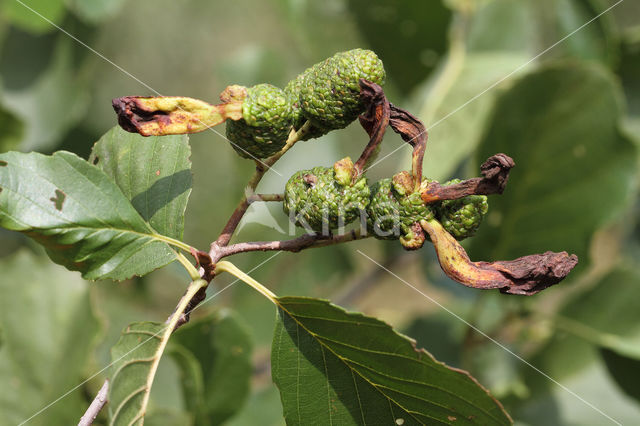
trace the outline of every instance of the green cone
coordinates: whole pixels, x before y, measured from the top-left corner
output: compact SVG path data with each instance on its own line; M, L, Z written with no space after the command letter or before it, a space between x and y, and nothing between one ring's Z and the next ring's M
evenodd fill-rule
M298 109L297 122L299 126L306 120L310 120L314 128L313 135L306 138L317 137L332 130L344 128L364 112L364 106L359 99L360 89L359 82L360 78L382 85L385 79L385 71L382 63L375 53L369 50L355 49L344 52L340 52L322 62L311 67L287 85L295 109Z
M481 223L488 210L487 196L481 195L472 195L460 199L443 201L436 206L436 217L441 223L447 232L454 236L458 241L473 236ZM442 184L445 186L461 182L461 179L455 179Z
M247 95L242 104L243 119L235 121L228 120L226 126L226 136L233 144L234 149L244 158L266 158L276 153L282 149L286 142L294 121L294 114L289 97L283 90L269 84L260 84L247 89Z
M377 181L371 188L371 200L367 211L368 217L367 221L368 229L376 239L400 239L404 246L412 249L419 248L424 241L415 247L416 231L413 225L423 220L428 220L434 218L434 213L431 207L425 206L418 191L408 193L390 178Z
M324 233L328 231L350 223L357 219L361 211L365 210L369 202L369 188L365 177L357 179L355 183L345 182L344 175L338 167L339 161L334 168L316 167L309 170L302 170L297 172L290 178L285 187L283 207L285 213L299 226L304 228L306 224L313 231Z

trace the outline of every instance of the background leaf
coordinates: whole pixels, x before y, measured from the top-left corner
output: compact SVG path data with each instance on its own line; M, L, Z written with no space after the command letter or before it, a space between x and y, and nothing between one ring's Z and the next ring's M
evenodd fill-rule
M21 151L53 149L58 142L84 115L90 99L86 86L86 74L80 73L76 64L77 56L74 52L74 41L65 37L34 37L13 31L9 35L5 48L2 52L2 71L5 87L3 95L5 105L25 123L25 134L20 146ZM49 62L42 64L33 62L23 57L25 48L33 48L45 58L52 58ZM34 68L25 72L23 65ZM33 80L25 82L25 76L29 76ZM16 4L21 7L16 1L4 2Z
M24 131L24 123L10 111L0 105L0 129L2 129L2 133L0 135L0 151L6 151L16 149L22 139Z
M450 87L442 100L437 100L430 96L432 87L431 82L441 76L437 71L423 90L414 96L421 100L415 111L429 129L429 137L424 164L425 175L437 180L447 180L465 158L472 153L482 138L482 134L498 93L498 87L508 86L511 81L506 81L470 102L469 101L522 65L528 58L521 53L494 51L492 52L469 53L464 60L464 64L450 83Z
M191 189L192 179L189 157L191 152L186 135L155 137L146 137L126 132L117 125L107 132L93 147L89 162L96 165L106 173L119 187L145 221L158 233L177 239L182 239L184 226L184 215Z
M194 414L197 425L219 425L235 414L244 404L249 392L249 383L252 371L251 358L252 345L247 331L237 315L227 310L192 321L179 329L172 338L168 350L181 368L185 402L190 412Z
M608 72L597 66L568 63L550 66L520 79L513 87L502 95L494 111L492 122L479 147L478 158L485 159L498 152L504 152L514 158L516 165L510 176L509 183L504 194L490 199L489 217L471 242L472 258L487 260L510 259L536 252L565 250L580 257L579 269L588 265L588 249L593 233L605 223L617 217L623 209L629 206L636 177L636 150L627 137L621 134L619 127L622 110L619 89ZM606 202L602 202L601 194L606 194Z
M49 157L38 153L24 154L12 152L0 154L0 226L25 233L46 247L52 260L72 270L81 271L86 279L110 278L120 280L136 275L143 275L174 260L177 254L150 227L138 214L116 185L100 170L70 152L60 151Z
M64 0L31 0L29 1L3 1L0 5L5 15L13 24L33 33L42 33L55 31L55 27L41 17L43 16L55 23L59 24L65 13Z
M417 84L423 81L434 68L441 56L445 53L447 45L447 32L452 14L451 10L445 6L443 0L348 0L349 9L353 15L361 33L371 48L383 59L386 72L401 92L407 93Z
M425 351L416 349L413 341L397 333L388 325L376 319L355 313L349 313L326 301L296 297L277 298L278 314L272 349L272 377L280 390L284 408L284 415L288 424L305 424L311 420L324 424L425 424L511 424L511 420L498 402L468 374L448 367L436 361Z
M640 360L623 356L609 349L603 348L601 354L609 373L620 387L624 391L630 396L640 401L640 389L638 386L640 379Z
M627 269L616 269L607 274L594 288L575 297L558 314L559 318L558 325L561 330L568 331L596 345L604 347L616 352L621 355L634 358L640 361L640 325L636 317L640 309L640 274L633 270Z
M77 274L69 272L45 259L36 257L23 250L12 256L4 259L0 263L2 274L0 281L0 381L0 424L19 424L82 382L91 356L91 352L101 328L98 320L93 311L87 284ZM28 424L32 425L75 424L87 405L81 390L77 389L50 407L45 414L34 417ZM47 285L36 285L41 282Z

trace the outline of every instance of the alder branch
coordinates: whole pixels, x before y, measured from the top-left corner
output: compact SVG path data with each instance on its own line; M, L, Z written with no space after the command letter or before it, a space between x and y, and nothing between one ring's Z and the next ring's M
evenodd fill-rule
M88 408L84 414L79 421L78 426L90 426L95 420L99 413L107 403L107 398L109 386L109 382L107 378L103 384L101 388Z
M209 254L210 258L216 262L225 257L241 253L259 251L281 251L298 252L305 249L324 247L353 241L367 238L372 236L355 229L345 234L335 235L329 237L316 234L305 234L299 237L289 240L246 242L238 243L223 247L216 247L211 250Z
M284 194L255 194L248 197L248 201L250 204L261 201L264 202L280 202L284 200Z

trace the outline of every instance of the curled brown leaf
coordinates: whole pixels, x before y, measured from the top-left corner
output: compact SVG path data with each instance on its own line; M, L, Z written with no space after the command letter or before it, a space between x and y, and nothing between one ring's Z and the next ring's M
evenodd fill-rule
M448 233L436 219L426 221L421 221L421 226L428 233L435 248L442 269L450 278L466 286L481 289L498 289L503 293L523 295L530 295L535 294L559 282L567 276L572 269L577 265L578 259L576 255L570 255L566 252L555 253L550 251L540 254L536 254L522 257L509 261L483 262L472 262L464 249L453 236Z

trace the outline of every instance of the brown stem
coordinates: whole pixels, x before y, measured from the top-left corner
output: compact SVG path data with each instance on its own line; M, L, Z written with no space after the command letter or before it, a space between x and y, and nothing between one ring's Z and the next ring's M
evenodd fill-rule
M235 254L258 251L281 251L298 252L305 249L323 247L357 240L366 238L371 235L364 235L358 230L353 230L348 233L327 237L317 234L305 234L299 237L289 240L275 241L244 242L222 247L214 247L209 254L212 259L216 262L224 257L230 256Z
M423 160L427 142L428 135L425 127L420 120L405 110L390 104L390 125L395 132L401 135L402 139L413 147L412 160L412 175L417 190L422 180L422 176Z
M433 219L428 221L421 221L421 225L429 235L434 246L442 269L450 278L466 286L481 289L498 289L503 293L526 295L531 295L539 292L559 282L567 276L572 269L577 265L578 259L576 255L570 255L566 252L555 253L550 251L540 254L536 254L522 257L509 261L483 262L472 262L464 249L442 226L437 220Z
M373 157L378 151L381 142L383 138L390 119L390 105L386 97L382 88L377 84L368 81L364 79L360 79L360 98L367 108L366 112L359 117L360 123L371 139L354 165L355 171L353 178L354 183L363 173L366 166Z
M249 203L258 202L256 201L271 202L279 202L284 200L284 194L255 194L253 195L248 197L248 198Z
M481 167L482 178L472 178L456 184L444 186L434 181L422 186L421 191L422 200L426 203L431 203L443 200L459 199L469 195L482 195L501 194L504 190L508 180L510 170L515 166L513 159L507 155L501 153L492 156L483 163Z

